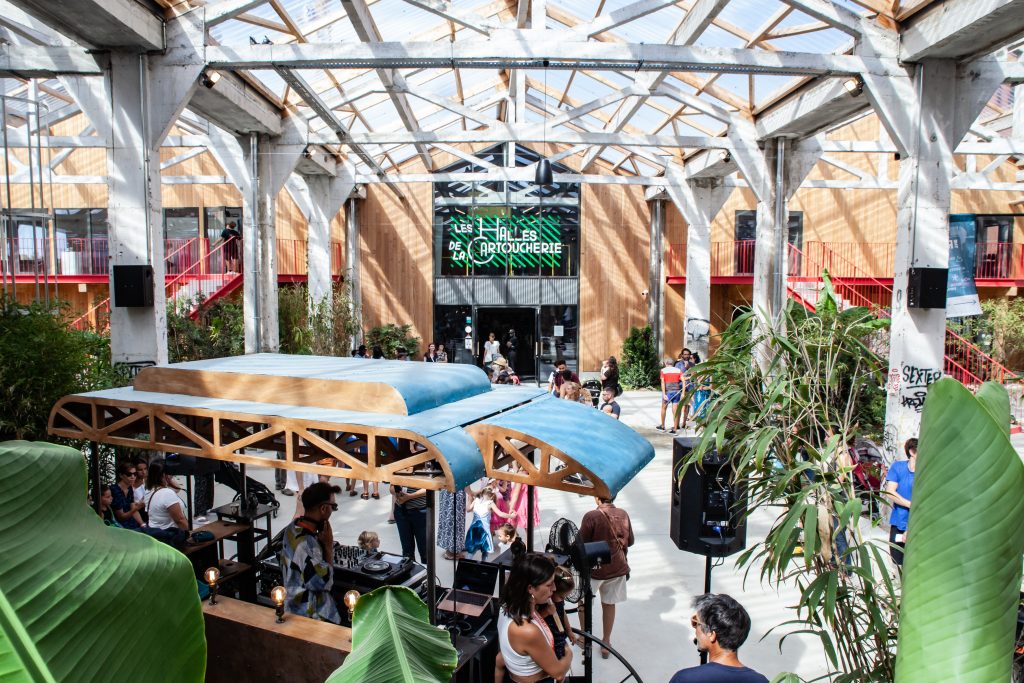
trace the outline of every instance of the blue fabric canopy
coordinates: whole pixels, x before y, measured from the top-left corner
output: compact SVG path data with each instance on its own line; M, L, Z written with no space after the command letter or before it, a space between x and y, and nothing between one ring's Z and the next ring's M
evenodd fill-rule
M554 449L568 465L578 465L597 488L615 494L653 458L653 447L629 427L588 406L552 398L543 388L491 385L482 371L474 366L272 354L253 355L157 366L169 370L195 370L219 373L216 382L231 384L231 373L239 374L239 386L211 386L210 395L197 395L197 387L179 382L175 393L125 387L64 397L51 413L50 432L62 436L149 447L138 426L110 431L110 420L130 420L122 411L136 410L161 421L160 434L181 430L181 439L161 436L155 446L168 450L178 444L183 452L224 459L223 445L211 451L209 444L193 444L187 428L161 418L183 408L183 414L221 419L279 424L281 429L360 433L360 428L392 440L409 439L433 448L450 474L444 487L458 490L487 474L482 448L492 449L478 429L483 425L514 432L532 443ZM274 392L262 391L262 380L252 381L253 376L324 380L325 394L315 396L321 406L332 405L332 395L357 394L369 384L383 384L396 390L409 409L408 414L381 411L372 401L349 401L346 409L218 397L248 395L238 387L256 386L255 393L277 397ZM560 481L548 479L540 485L563 486Z
M571 401L555 399L549 395L546 399L541 399L485 419L479 423L521 433L564 454L587 470L606 486L610 495L614 496L654 458L654 447L633 429L601 411Z

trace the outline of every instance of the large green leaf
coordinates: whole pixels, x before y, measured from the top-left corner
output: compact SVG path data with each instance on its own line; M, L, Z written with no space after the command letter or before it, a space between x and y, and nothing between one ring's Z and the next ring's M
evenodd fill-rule
M398 586L385 586L360 597L354 612L353 650L341 667L328 678L327 683L444 683L450 680L457 664L458 656L447 631L439 629L429 623L427 606L411 589Z
M1024 546L1024 465L1009 441L1007 401L1005 388L987 382L976 397L955 380L945 378L930 387L922 418L919 457L908 530L896 673L897 683L932 683L939 680L961 683L990 683L1009 680Z
M183 554L139 532L107 527L86 503L86 470L79 451L51 444L17 441L0 443L0 681L109 681L124 677L135 681L176 683L204 680L206 651L203 618L192 567Z

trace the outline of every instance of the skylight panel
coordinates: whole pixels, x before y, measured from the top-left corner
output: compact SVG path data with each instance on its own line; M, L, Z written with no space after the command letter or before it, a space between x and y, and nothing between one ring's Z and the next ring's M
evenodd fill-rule
M755 104L765 101L770 96L774 93L793 84L800 79L790 76L768 75L756 75L754 78L754 100Z
M269 70L252 70L248 72L263 84L269 90L274 93L277 97L282 98L287 84L283 80L275 71Z
M722 21L733 25L751 34L755 33L782 5L776 0L730 0L718 16Z
M701 35L699 39L694 44L698 46L724 48L740 48L745 47L744 41L740 38L714 25L710 25Z
M670 32L676 28L685 16L685 12L677 7L671 6L646 15L612 29L612 33L632 43L648 43L653 44L664 43Z
M441 24L445 20L434 14L417 8L403 0L381 0L370 7L370 11L381 35L383 41L405 41L410 40L417 34L429 28Z

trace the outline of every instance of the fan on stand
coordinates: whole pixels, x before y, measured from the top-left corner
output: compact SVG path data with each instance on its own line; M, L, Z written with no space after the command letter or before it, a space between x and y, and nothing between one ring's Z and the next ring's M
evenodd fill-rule
M566 566L572 572L575 588L565 599L574 604L578 604L584 593L581 572L572 558L572 549L578 536L578 529L572 521L565 518L560 518L551 526L546 552L570 557ZM587 583L589 587L589 570L586 570Z

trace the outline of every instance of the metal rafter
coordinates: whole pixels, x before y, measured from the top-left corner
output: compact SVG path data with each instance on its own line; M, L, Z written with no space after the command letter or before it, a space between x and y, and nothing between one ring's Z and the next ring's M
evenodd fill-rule
M401 121L409 131L419 130L419 125L403 92L408 87L403 76L397 69L377 68L376 72L388 93ZM364 43L372 45L382 43L382 38L365 0L341 0L354 29ZM417 152L427 171L432 168L432 159L426 146L415 145Z

